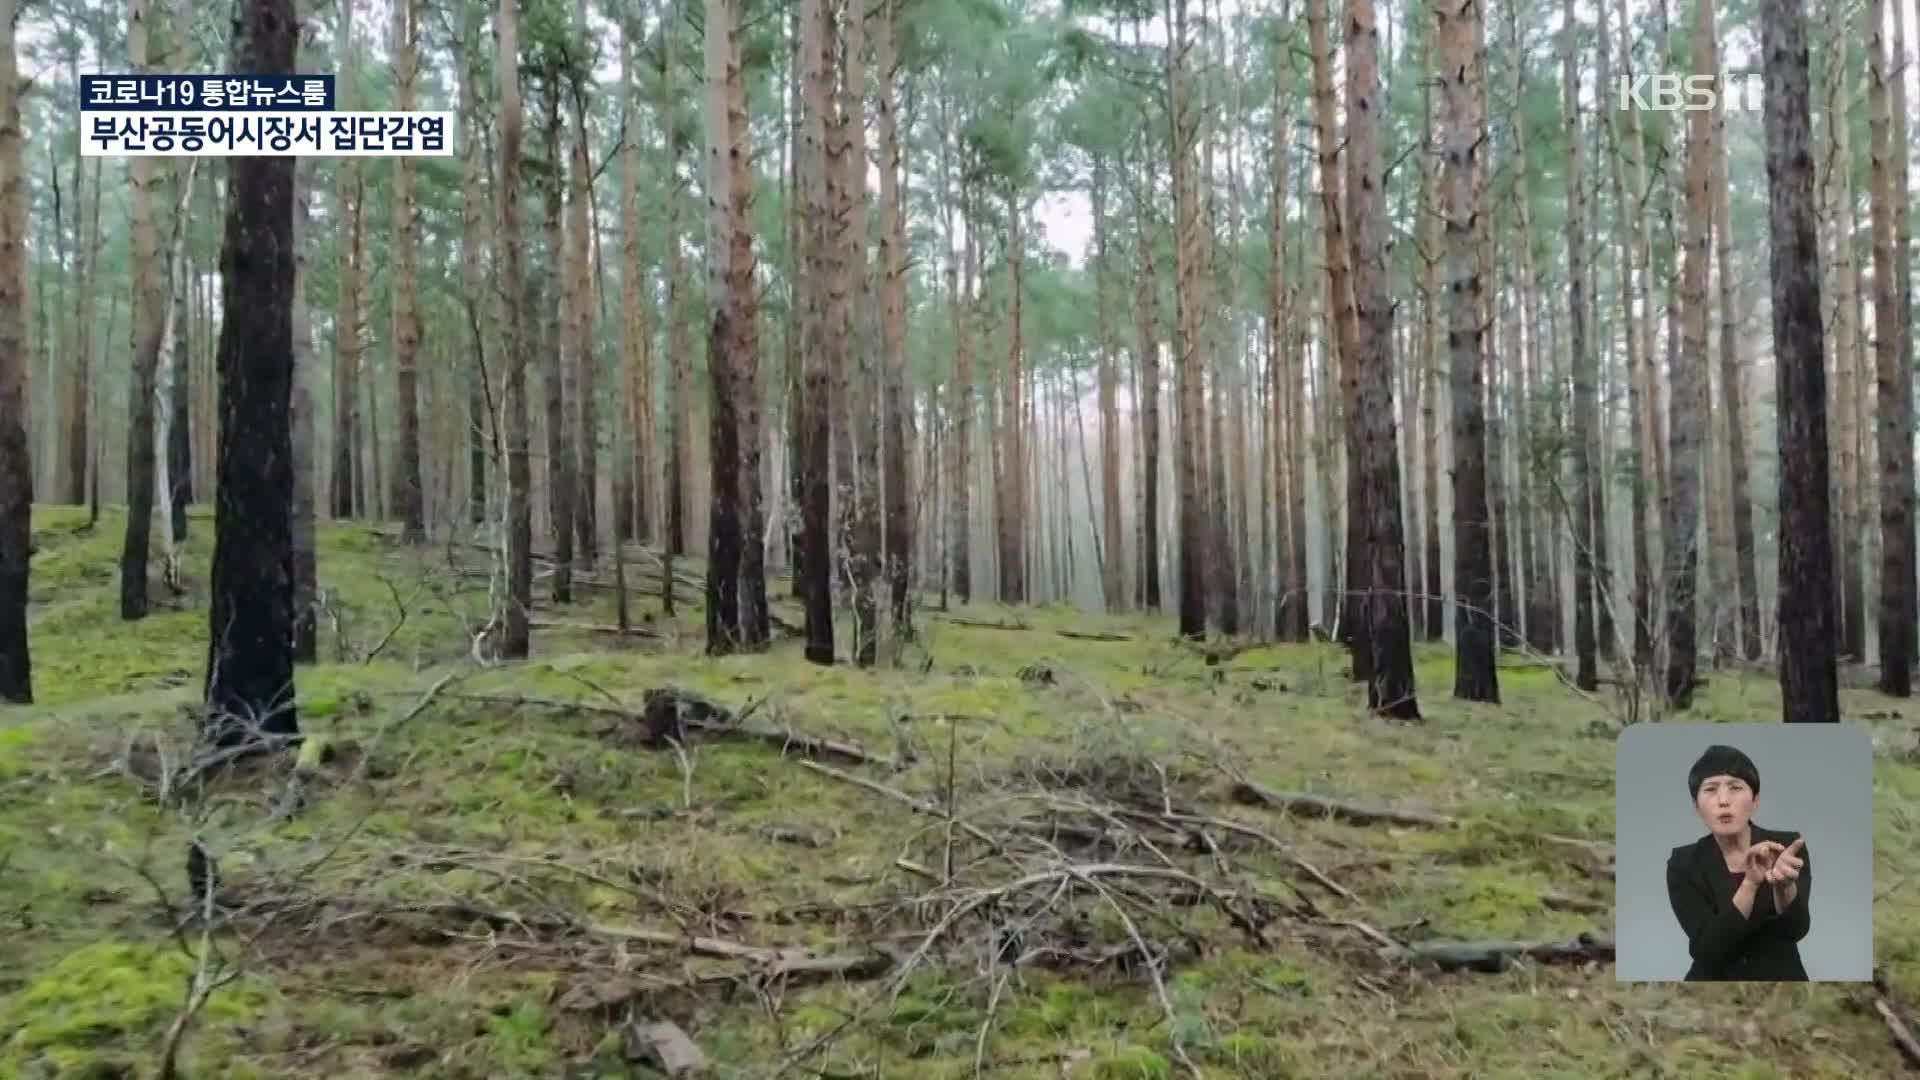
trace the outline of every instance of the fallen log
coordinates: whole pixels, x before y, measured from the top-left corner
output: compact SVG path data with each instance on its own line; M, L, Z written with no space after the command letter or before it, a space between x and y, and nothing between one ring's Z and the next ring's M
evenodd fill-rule
M1458 820L1444 815L1358 803L1301 793L1276 791L1247 780L1239 780L1232 787L1232 797L1244 805L1260 805L1288 812L1300 811L1312 816L1327 817L1363 825L1383 822L1420 827L1451 828L1458 824Z
M561 630L620 636L629 636L656 639L662 636L658 632L644 626L632 625L624 629L614 625L590 624L561 621L539 620L530 620L529 625L532 629L553 630Z
M1487 941L1477 942L1436 941L1416 943L1380 949L1379 956L1386 962L1434 967L1441 971L1469 970L1488 973L1503 973L1515 959L1523 956L1544 963L1612 962L1616 953L1613 936L1584 932L1574 939L1556 942Z
M1060 636L1071 639L1104 642L1129 642L1135 640L1132 636L1124 634L1074 631L1062 629L1055 632Z
M756 707L751 705L737 715L726 706L687 691L669 687L647 690L643 711L638 717L643 726L646 744L656 747L687 741L690 735L753 740L774 747L783 755L830 760L848 764L871 764L894 765L893 759L880 757L853 743L807 735L789 728L749 727L742 722Z
M1409 826L1445 829L1461 827L1469 822L1441 813L1401 809L1301 793L1276 791L1245 779L1236 779L1232 789L1232 798L1245 805L1255 805L1339 820L1358 825L1384 823ZM1579 848L1596 856L1611 858L1614 849L1611 843L1561 835L1510 829L1488 822L1487 826L1503 831L1534 837L1545 842Z
M1015 622L990 622L961 616L949 615L935 616L936 621L973 628L986 629L1027 631L1032 629L1031 625Z

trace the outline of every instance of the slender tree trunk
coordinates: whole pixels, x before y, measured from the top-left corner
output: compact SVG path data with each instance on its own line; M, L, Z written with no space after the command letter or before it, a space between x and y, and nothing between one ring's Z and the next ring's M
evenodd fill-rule
M632 509L631 529L641 543L655 540L655 478L659 476L655 439L651 342L651 296L641 252L641 224L638 192L642 142L638 135L641 99L633 64L633 19L622 19L622 83L629 135L623 151L621 196L623 355L630 394L627 419L633 448L625 463L630 473L629 490Z
M1392 376L1393 306L1388 284L1388 229L1381 146L1379 36L1373 0L1347 0L1348 183L1354 227L1355 270L1354 300L1359 322L1358 341L1351 368L1358 391L1352 418L1359 432L1357 464L1366 490L1364 511L1368 601L1369 708L1397 719L1418 719L1406 594L1400 468L1396 448Z
M705 22L708 230L708 365L711 390L709 420L711 502L705 599L707 651L711 656L732 653L741 643L739 596L742 539L740 433L737 371L747 358L740 346L755 346L754 327L740 317L747 312L737 290L752 291L751 233L741 233L747 203L733 192L736 159L745 148L745 132L734 133L736 120L744 127L746 116L733 114L729 85L738 69L734 51L736 19L729 0L705 0ZM750 200L751 191L738 193Z
M953 591L962 605L971 602L970 478L973 467L971 452L975 388L973 376L970 308L973 285L972 262L975 222L965 209L970 206L962 180L961 203L961 225L965 232L964 248L949 263L948 276L954 343L954 381L948 404L953 431L950 449L949 536L948 542Z
M568 214L570 280L566 292L571 311L569 333L571 343L564 353L570 360L567 396L570 422L576 425L576 435L568 440L574 453L572 503L575 564L581 570L590 573L597 559L598 425L596 404L598 363L594 321L597 307L592 273L594 234L591 218L591 166L588 148L584 77L576 71L573 88L574 121ZM584 6L577 21L584 28Z
M79 307L75 319L75 342L68 393L66 441L63 449L66 463L64 501L72 505L85 505L87 497L93 386L92 372L94 344L93 314L100 240L99 211L101 200L100 173L103 158L94 158L93 192L89 199L83 175L80 139L74 142L74 185L78 203L75 214L76 250ZM69 67L70 77L78 84L77 45ZM83 211L88 222L84 238L80 234L80 222Z
M392 310L393 355L396 372L397 445L394 452L395 473L391 488L402 524L402 543L419 544L426 541L418 393L418 358L421 334L417 291L417 239L412 187L413 160L403 156L394 159L392 208L393 216L394 288ZM417 28L420 16L419 0L392 0L392 48L396 66L397 108L402 111L413 110L418 67Z
M1851 35L1844 32L1836 14L1826 84L1827 145L1822 153L1833 256L1827 267L1834 301L1833 332L1835 422L1830 429L1836 474L1833 530L1838 539L1837 552L1839 656L1858 663L1865 660L1865 637L1861 494L1857 479L1859 442L1856 406L1855 321L1856 311L1853 231L1853 189L1847 103L1852 99Z
M338 291L333 369L334 408L333 463L330 509L335 520L351 518L366 499L359 486L358 377L360 362L360 320L359 297L362 256L360 158L341 158L336 173L336 208L343 225L337 265ZM339 36L335 48L341 68L337 81L336 104L342 110L353 108L351 90L357 77L352 22L355 0L340 0Z
M503 606L502 657L524 659L529 653L529 619L532 602L531 573L531 492L526 375L530 350L526 332L523 245L520 224L520 162L523 120L518 71L518 0L499 0L496 20L501 134L498 182L500 240L503 250L501 292L506 373L505 379L508 483L506 537L506 596Z
M27 432L28 409L25 312L26 290L27 194L23 149L19 79L15 41L17 0L0 0L0 703L31 704L33 700L27 614L33 492L33 477Z
M1360 419L1358 406L1360 335L1350 268L1339 167L1340 146L1336 129L1331 46L1328 39L1327 0L1307 0L1317 145L1320 160L1321 202L1328 285L1328 317L1333 340L1329 344L1339 363L1347 462L1346 509L1346 568L1344 589L1336 585L1339 613L1336 617L1339 640L1348 645L1352 657L1351 674L1357 682L1371 679L1372 652L1360 603L1366 565L1363 540L1367 512L1360 446ZM1332 454L1332 444L1323 433L1324 453Z
M1186 0L1173 0L1173 37L1168 66L1176 228L1175 232L1176 370L1178 403L1179 547L1180 581L1179 633L1185 638L1204 639L1208 605L1204 560L1204 511L1202 427L1205 421L1202 383L1201 317L1199 290L1201 226L1192 159L1200 123L1190 100L1186 66L1189 47Z
M850 380L843 393L848 432L846 461L853 467L852 484L842 483L855 623L854 659L858 666L869 667L876 661L879 625L876 586L881 569L880 468L876 409L880 395L875 380L873 337L864 331L872 294L868 255L867 170L865 103L866 92L866 15L864 5L849 6L843 30L844 72L839 156L842 242L844 246L834 300L836 333L841 336L841 372Z
M1441 249L1442 198L1441 170L1431 152L1423 164L1424 211L1420 218L1418 251L1423 296L1419 351L1420 413L1423 506L1420 545L1424 552L1423 592L1417 603L1424 612L1423 627L1425 639L1438 642L1444 639L1445 623L1439 495L1440 438L1437 417L1440 382L1439 342L1443 320L1451 317L1452 303L1442 301L1441 274L1444 255ZM1423 145L1432 146L1433 105L1429 96L1424 112ZM1436 7L1442 25L1461 16L1457 10L1451 15ZM1477 81L1460 91L1471 96L1477 92ZM1471 35L1465 44L1471 61L1475 52ZM1410 441L1415 435L1411 424L1407 425ZM1481 462L1485 469L1483 430ZM1434 70L1445 77L1440 64ZM1477 8L1473 17L1481 18Z
M1720 281L1721 324L1720 351L1722 404L1727 435L1726 453L1732 548L1738 588L1741 657L1751 662L1760 659L1760 613L1753 516L1746 445L1744 367L1741 360L1733 262L1726 126L1723 98L1715 98L1715 144L1713 160L1714 213Z
M1162 605L1160 520L1161 426L1161 383L1158 279L1154 259L1155 243L1150 194L1136 190L1137 249L1139 258L1136 283L1136 355L1139 368L1141 464L1140 558L1142 606L1151 611L1159 611ZM1144 155L1147 177L1143 185L1149 192L1155 187L1151 154Z
M1650 560L1646 438L1643 395L1645 356L1639 331L1640 319L1634 304L1640 273L1645 272L1638 239L1645 212L1637 204L1642 185L1637 116L1631 116L1631 134L1624 136L1617 126L1633 110L1604 110L1604 129L1607 140L1610 184L1614 205L1615 238L1621 267L1618 279L1620 312L1624 323L1631 479L1630 502L1631 555L1634 572L1631 600L1632 637L1630 646L1636 672L1652 662L1650 596L1652 564ZM1611 68L1613 42L1608 32L1609 5L1603 0L1597 7L1599 20L1598 71L1603 96L1614 83ZM1632 72L1630 26L1622 8L1622 70ZM1626 160L1634 164L1635 187L1629 192L1626 183Z
M465 438L468 450L469 524L477 528L486 526L488 513L487 464L489 444L498 452L497 414L491 402L494 392L487 361L487 342L492 332L493 292L486 276L492 253L486 238L485 162L483 157L475 58L481 51L484 10L474 3L462 6L458 81L463 129L461 270L471 352L466 379L468 402Z
M153 201L158 178L156 158L134 156L128 165L131 183L131 318L132 380L129 393L130 417L127 438L127 514L120 570L120 614L125 621L143 618L148 612L148 565L155 492L154 404L155 371L169 296L162 275ZM132 0L129 27L129 62L136 73L150 72L149 41L153 20L149 0Z
M293 363L290 406L292 417L292 560L293 607L292 626L294 662L311 664L317 661L317 561L315 507L315 450L313 404L310 383L314 356L310 315L305 293L307 269L306 243L309 230L310 160L302 158L295 163L293 239L295 267L291 318Z
M544 159L551 168L546 179L543 227L545 253L534 311L544 320L543 349L546 361L544 371L549 527L555 547L552 600L556 604L571 603L574 538L575 459L567 408L572 371L573 334L568 303L571 294L566 232L563 228L565 165L560 151L564 141L561 72L549 71L545 88Z
M805 487L802 497L804 547L806 659L825 666L834 663L834 630L832 616L829 474L831 455L830 383L834 367L835 335L827 325L828 299L825 285L836 256L828 226L834 193L835 152L827 137L831 129L833 33L826 0L803 0L802 43L805 71L803 159L801 167L807 273L805 327L804 417L800 451Z
M1671 706L1679 710L1690 707L1695 683L1696 642L1694 613L1699 531L1699 488L1701 472L1701 440L1708 417L1706 386L1708 233L1710 224L1711 114L1703 111L1688 112L1686 171L1687 212L1681 283L1684 340L1674 373L1672 469L1665 535L1671 538L1666 578L1672 595L1666 623L1669 652L1665 690ZM1713 47L1714 19L1710 0L1695 0L1693 66L1696 75L1712 75L1716 70Z
M997 522L1000 585L999 598L1002 603L1020 604L1028 602L1027 560L1028 498L1026 412L1023 329L1023 210L1021 198L1011 188L1007 193L1009 290L1010 294L1008 362L1003 388L1004 425L999 433L1003 441L1004 471L1000 488L1002 509Z
M1481 282L1476 255L1479 149L1486 137L1478 91L1480 84L1476 25L1483 15L1473 0L1437 5L1436 45L1443 113L1443 208L1445 217L1450 375L1455 582L1456 670L1454 697L1474 701L1498 702L1491 542L1486 490L1485 395L1482 380Z
M170 591L181 592L180 545L185 541L180 521L185 511L174 504L173 459L173 403L175 399L176 378L180 378L180 327L176 315L184 306L186 220L198 161L190 161L184 173L176 169L175 181L178 191L167 253L167 295L163 298L162 331L156 359L153 410L156 419L153 450L158 469L155 487L160 500L160 514L163 525L163 581Z
M219 339L220 411L216 516L206 694L208 734L222 746L249 740L255 726L275 736L299 731L294 703L293 475L289 408L294 365L292 307L297 274L293 241L295 159L287 157L231 158L223 255L222 327ZM233 70L246 75L294 71L298 31L292 0L245 0L236 19Z
M914 537L909 478L910 442L913 436L913 405L906 374L906 241L904 171L895 89L902 76L897 64L898 0L886 0L877 47L878 85L878 125L881 207L882 334L884 402L885 546L890 597L890 619L896 644L913 638L910 586Z
M1583 129L1579 109L1579 73L1574 0L1563 3L1562 54L1562 106L1566 128L1566 183L1568 203L1565 227L1569 272L1568 317L1574 396L1572 415L1573 512L1571 517L1574 545L1576 687L1589 693L1598 687L1595 629L1595 555L1598 530L1594 514L1599 485L1594 474L1595 436L1593 422L1597 408L1594 362L1587 338L1585 189L1583 175Z
M1107 241L1109 229L1107 217L1108 161L1104 155L1095 155L1092 205L1096 254L1095 286L1100 338L1097 366L1097 389L1100 418L1101 513L1103 549L1095 549L1101 563L1104 608L1110 612L1124 610L1126 606L1120 477L1120 442L1117 407L1117 381L1114 366L1114 326L1108 302L1111 273Z
M1780 663L1784 721L1835 722L1839 720L1835 655L1833 570L1828 494L1824 343L1820 311L1820 259L1816 228L1809 94L1809 62L1801 0L1764 0L1761 9L1761 54L1765 62L1765 133L1769 195L1770 265L1779 431L1780 581L1795 584L1780 591Z
M1275 580L1275 636L1281 641L1303 641L1306 636L1307 582L1294 563L1296 526L1292 506L1300 494L1295 466L1305 447L1301 437L1300 380L1293 366L1292 333L1287 298L1288 288L1297 288L1288 265L1288 148L1292 135L1292 98L1284 81L1276 79L1269 136L1269 267L1267 356L1270 388L1268 440L1273 450L1272 500L1276 539L1274 559L1269 565Z
M1908 148L1892 143L1893 116L1888 72L1904 81L1904 64L1890 68L1884 36L1884 0L1868 0L1869 96L1871 144L1871 213L1875 363L1880 491L1881 572L1877 630L1880 666L1879 690L1894 697L1908 697L1912 691L1916 625L1914 505L1913 372L1903 364L1902 323L1895 269L1893 180L1899 171L1891 158L1908 154ZM1909 253L1902 249L1898 254L1905 262Z

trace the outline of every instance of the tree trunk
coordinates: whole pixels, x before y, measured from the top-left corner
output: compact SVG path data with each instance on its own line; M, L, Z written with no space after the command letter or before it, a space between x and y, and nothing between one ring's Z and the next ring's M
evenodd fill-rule
M1185 58L1189 47L1186 0L1174 0L1174 36L1168 63L1175 213L1176 373L1178 405L1179 545L1180 583L1179 633L1196 641L1204 637L1208 603L1203 550L1205 545L1202 430L1205 420L1202 386L1201 316L1199 291L1201 224L1192 162L1199 122L1190 102Z
M402 522L402 543L419 544L426 540L422 478L417 368L421 334L417 291L417 240L412 188L413 160L402 155L394 159L392 204L393 218L394 288L392 308L393 355L396 374L397 443L393 456L395 471L391 484L396 513ZM420 0L392 0L392 50L396 67L397 109L408 112L414 108L418 61L417 30Z
M803 0L802 52L805 65L805 136L801 172L806 210L803 218L807 269L805 332L804 416L800 448L806 487L802 494L804 546L806 659L825 666L834 663L834 640L830 536L831 390L836 335L829 326L826 283L837 257L832 245L838 240L828 230L834 195L835 151L827 137L831 129L833 33L826 0Z
M1445 623L1439 495L1440 443L1437 410L1440 387L1439 341L1444 318L1450 320L1453 304L1442 299L1441 276L1443 259L1441 230L1442 208L1441 170L1431 152L1423 164L1424 211L1420 219L1418 251L1423 296L1419 346L1420 412L1419 444L1421 448L1423 502L1420 545L1424 552L1424 569L1421 595L1416 602L1423 611L1424 637L1431 642L1444 640ZM1480 78L1472 35L1464 43L1475 81L1455 90L1470 97L1476 94ZM1429 96L1423 112L1423 145L1432 146L1431 124L1435 113ZM1461 17L1458 11L1449 16L1443 8L1436 8L1441 26ZM1485 459L1483 430L1480 455L1483 499ZM1444 60L1433 69L1445 79ZM1414 439L1414 429L1408 424L1408 439ZM1464 73L1456 72L1453 79L1464 79ZM1481 18L1477 8L1473 18Z
M734 44L736 21L730 0L705 0L705 22L708 229L707 244L709 330L708 363L711 390L709 420L711 502L705 599L707 651L711 656L735 652L741 640L739 597L742 532L739 422L736 372L754 343L754 327L744 319L741 291L752 290L751 234L742 229L749 190L738 203L732 189L737 178L735 164L745 147L745 130L735 133L734 123L745 126L746 116L732 113L729 88L738 68Z
M131 183L131 318L132 380L129 393L130 417L127 438L127 514L120 570L120 614L125 621L143 618L148 612L148 565L155 492L154 403L155 371L169 295L162 276L152 193L158 181L156 158L134 156L128 166ZM129 63L136 74L153 71L148 51L152 17L149 0L132 0L129 27Z
M964 247L949 259L948 280L955 352L953 386L948 405L952 428L949 469L949 534L948 543L952 590L962 605L971 602L970 478L973 467L971 453L975 392L971 350L972 256L975 224L967 209L971 205L963 179L961 194L961 226L965 233Z
M33 480L27 432L26 337L25 314L26 286L27 188L23 157L20 89L15 40L16 0L0 0L0 702L31 704L33 700L27 614L33 492Z
M461 261L464 311L469 325L471 356L466 366L468 395L466 437L468 451L469 525L483 529L488 519L487 463L489 446L499 455L498 413L493 401L494 389L487 362L487 341L493 334L494 294L486 273L492 255L486 237L485 181L475 56L481 52L484 10L474 3L462 6L458 75L460 115L463 126Z
M1135 191L1135 212L1138 225L1136 244L1139 257L1136 284L1136 356L1139 369L1139 437L1141 441L1141 497L1139 554L1142 604L1148 611L1160 611L1162 603L1160 551L1161 387L1158 279L1154 261L1155 241L1152 218L1153 162L1150 154L1144 155L1145 189Z
M176 167L175 178L178 191L170 241L166 250L168 294L163 298L162 331L156 359L153 407L156 420L153 449L158 472L155 488L160 500L160 514L163 525L163 583L173 592L181 591L180 546L185 539L181 522L185 509L174 504L176 489L173 476L173 405L176 395L176 379L179 375L180 327L176 315L184 306L186 222L198 161L190 161L183 176Z
M1891 80L1891 190L1893 197L1894 262L1893 307L1897 317L1898 368L1905 383L1912 384L1915 359L1912 272L1916 254L1912 241L1911 210L1913 195L1909 180L1910 162L1908 71L1914 60L1906 49L1906 2L1894 0L1892 56L1898 58L1897 75ZM1912 494L1908 494L1905 533L1908 537L1906 580L1911 580L1915 569L1912 541ZM1907 612L1910 631L1907 641L1910 655L1920 648L1920 634L1912 631L1916 599L1909 587ZM1914 431L1910 393L1905 422L1909 436ZM1911 489L1913 477L1912 456L1906 455L1907 489Z
M1379 34L1372 0L1347 0L1348 183L1356 258L1353 288L1358 321L1357 346L1349 371L1358 394L1350 420L1360 436L1354 462L1363 478L1366 570L1369 709L1397 719L1418 719L1406 594L1400 468L1396 449L1392 376L1393 305L1388 283L1388 228L1381 148Z
M1117 382L1114 367L1113 323L1107 297L1111 274L1107 241L1109 229L1107 218L1108 162L1106 155L1095 155L1092 203L1096 255L1095 280L1100 340L1097 361L1097 389L1100 418L1101 514L1103 549L1095 550L1100 560L1104 609L1111 613L1126 609L1120 478L1120 442L1117 407Z
M1306 640L1307 581L1296 573L1293 503L1300 494L1294 467L1305 446L1301 437L1300 380L1293 364L1291 319L1286 296L1290 285L1286 219L1288 200L1288 145L1291 138L1292 97L1284 80L1276 80L1269 143L1269 216L1268 375L1270 385L1268 438L1273 450L1272 505L1276 524L1274 561L1269 564L1275 580L1274 636L1283 641Z
M628 392L627 419L633 450L623 463L630 476L628 483L632 535L644 544L655 539L655 478L659 475L653 430L654 418L650 316L651 302L641 250L641 227L638 185L642 163L640 138L627 138L622 161L621 214L622 244L622 347ZM640 120L640 96L633 64L633 21L622 19L622 85L628 132L637 131Z
M75 506L87 504L93 385L92 371L94 344L93 316L100 246L101 158L95 157L92 196L88 199L82 171L81 143L74 141L74 184L76 191L76 236L80 234L79 221L83 208L89 224L77 247L78 307L67 416L64 501ZM77 50L69 70L77 86L78 81Z
M1700 110L1687 113L1686 194L1686 229L1680 282L1684 337L1673 375L1672 469L1665 535L1671 539L1666 577L1671 593L1666 635L1669 647L1665 686L1668 702L1677 710L1691 706L1696 666L1695 601L1702 435L1709 419L1706 387L1708 230L1710 225L1711 113ZM1695 0L1693 69L1696 75L1711 76L1716 72L1713 44L1714 15L1710 0Z
M571 294L567 240L563 224L565 165L560 151L564 140L560 72L551 71L545 85L544 159L550 167L545 185L543 230L545 255L536 290L536 311L544 321L542 349L545 355L545 402L549 528L554 544L553 603L564 604L572 602L572 568L574 557L575 460L567 408L572 371L572 323L568 301Z
M293 363L290 390L292 469L292 526L291 533L293 605L292 609L293 662L311 664L317 662L317 562L315 508L315 475L313 399L310 388L313 358L310 315L305 293L307 274L306 244L309 227L308 201L312 166L307 158L295 161L292 238L295 266L291 313ZM183 212L188 199L182 195Z
M1486 487L1487 468L1482 367L1481 283L1476 256L1479 150L1486 135L1478 92L1480 81L1476 26L1482 10L1470 0L1437 6L1436 46L1443 112L1443 208L1445 220L1452 449L1456 663L1455 697L1472 701L1498 702L1491 542ZM1437 573L1428 587L1437 590Z
M520 161L523 121L518 69L518 0L499 0L497 19L498 52L495 65L499 82L501 135L498 184L500 239L503 248L501 293L506 367L505 383L508 486L505 531L507 595L499 618L503 628L501 656L521 660L529 654L529 619L532 602L531 575L531 491L526 374L530 350L525 324L523 246L520 224Z
M844 80L839 135L842 145L836 162L841 171L840 198L843 251L835 299L835 331L843 339L838 353L844 375L851 380L843 394L848 422L847 459L854 469L850 485L842 481L855 625L854 660L859 667L870 667L877 658L878 627L877 582L881 567L880 477L873 339L864 331L871 293L868 253L866 118L866 19L864 6L850 6L843 29Z
M1753 516L1746 445L1744 367L1741 360L1733 264L1727 141L1723 98L1715 98L1715 145L1713 160L1714 213L1720 281L1721 325L1720 351L1722 403L1727 434L1726 455L1732 548L1738 590L1741 658L1752 662L1760 659L1760 613Z
M890 595L890 618L896 643L912 639L910 584L914 538L909 491L909 467L913 412L906 371L906 233L903 183L905 175L896 106L898 10L900 0L887 0L877 46L879 75L878 128L882 225L881 236L883 379L886 574Z
M1864 522L1860 480L1858 400L1862 397L1855 360L1857 303L1853 214L1854 204L1848 114L1853 88L1850 39L1836 15L1832 57L1827 66L1827 192L1833 251L1830 270L1835 300L1833 342L1837 423L1833 427L1833 461L1838 473L1833 527L1840 540L1836 554L1838 570L1839 656L1859 663L1865 660Z
M1779 430L1780 580L1795 586L1780 591L1780 667L1785 722L1838 722L1833 574L1828 491L1824 345L1820 309L1820 277L1810 122L1808 49L1800 0L1765 0L1761 8L1761 45L1766 86L1764 115L1769 197L1770 268Z
M1565 227L1569 272L1568 315L1573 391L1571 459L1573 469L1572 520L1574 559L1576 687L1589 692L1597 689L1594 580L1597 525L1594 512L1599 486L1594 475L1594 418L1597 408L1594 362L1587 341L1585 198L1582 151L1584 138L1579 109L1579 73L1576 44L1577 24L1572 0L1564 0L1562 32L1562 107L1565 121L1567 213Z
M1346 507L1346 567L1344 587L1329 582L1338 602L1337 626L1339 639L1349 646L1353 679L1369 681L1372 655L1359 603L1365 565L1362 536L1367 514L1359 445L1358 385L1359 328L1349 262L1350 254L1344 223L1332 67L1333 59L1328 37L1327 0L1307 0L1317 146L1320 162L1321 200L1328 286L1327 310L1332 340L1328 345L1339 362L1347 462ZM1322 433L1323 453L1332 455L1332 442Z
M223 254L222 326L218 349L220 404L216 514L206 692L208 734L222 746L249 741L256 727L276 736L297 734L293 651L292 454L289 407L293 371L292 304L296 276L293 237L294 157L237 157L230 160ZM292 0L245 0L235 21L234 71L246 75L294 71L298 29Z
M1634 575L1631 598L1632 637L1630 647L1636 673L1652 663L1651 570L1648 503L1647 460L1643 390L1646 360L1634 301L1646 268L1638 241L1645 215L1638 202L1644 185L1637 117L1631 110L1611 110L1605 123L1614 211L1615 239L1620 259L1619 306L1624 323L1630 457L1630 507L1631 553ZM1614 83L1611 68L1613 44L1608 31L1609 5L1604 1L1597 6L1599 21L1599 76L1603 95ZM1622 7L1621 45L1623 74L1631 81L1631 26ZM1628 191L1623 157L1633 163L1635 187ZM1623 137L1615 124L1627 113L1631 133Z
M343 230L338 250L338 307L335 320L333 469L331 487L331 516L337 520L351 518L367 500L359 485L358 377L360 364L360 315L359 300L362 257L360 158L341 158L336 174L336 203ZM357 77L352 27L354 0L340 0L339 40L335 43L341 69L337 80L336 103L341 110L351 109L351 91Z
M1889 67L1884 36L1884 0L1868 0L1869 102L1871 117L1871 222L1873 253L1873 305L1880 496L1881 573L1877 628L1880 666L1879 690L1894 697L1911 696L1916 623L1914 510L1913 379L1911 368L1902 365L1901 318L1895 268L1893 180L1897 170L1891 159L1908 151L1892 142L1892 102L1888 85ZM1896 57L1895 78L1905 79L1904 66ZM1898 255L1904 262L1909 254L1903 249Z
M1002 440L1003 472L1000 484L1001 508L996 524L999 558L999 602L1018 605L1028 601L1027 535L1029 506L1027 469L1028 449L1025 433L1027 409L1022 313L1024 239L1021 198L1010 188L1006 194L1008 220L1009 322L1008 364L1003 385L1003 424L999 434Z
M570 262L567 295L571 313L570 346L565 353L570 357L568 406L577 430L571 448L575 454L571 499L574 522L572 530L576 566L584 572L591 572L597 559L598 522L597 505L598 484L597 353L594 321L597 309L593 274L595 233L590 209L592 200L592 172L586 98L592 86L590 73L576 66L571 79L574 119L569 201ZM575 28L584 40L589 34L585 0L576 0Z

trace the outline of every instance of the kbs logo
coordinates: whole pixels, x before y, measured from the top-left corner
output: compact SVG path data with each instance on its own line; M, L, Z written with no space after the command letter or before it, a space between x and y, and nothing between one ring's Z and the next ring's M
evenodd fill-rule
M1668 112L1710 111L1719 103L1728 111L1760 112L1764 98L1764 80L1758 73L1727 76L1724 80L1708 75L1683 75L1675 73L1653 73L1618 77L1616 86L1617 109Z

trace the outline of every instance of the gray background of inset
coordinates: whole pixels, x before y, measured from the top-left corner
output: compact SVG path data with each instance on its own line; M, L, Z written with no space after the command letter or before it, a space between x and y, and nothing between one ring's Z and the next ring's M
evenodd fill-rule
M1812 980L1867 980L1872 966L1872 750L1868 731L1852 724L1634 724L1623 731L1616 746L1616 976L1622 981L1679 981L1690 966L1687 940L1671 909L1664 873L1672 848L1694 842L1708 831L1694 810L1687 787L1688 770L1707 747L1717 743L1735 747L1753 759L1761 785L1751 822L1764 828L1805 834L1812 875L1810 932L1798 944L1803 963Z

